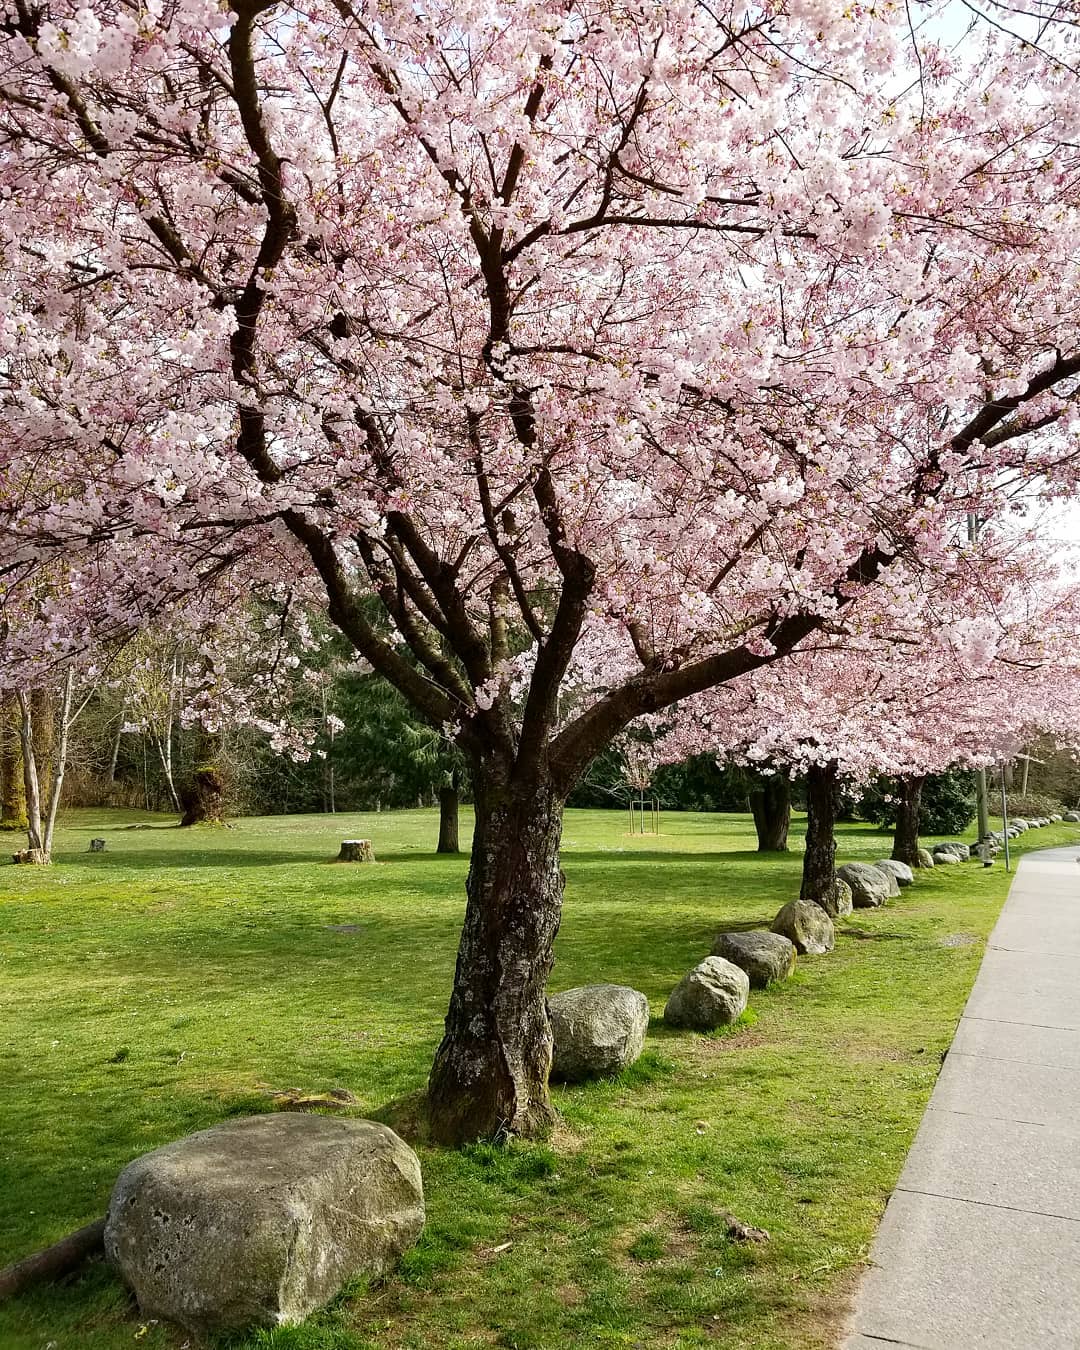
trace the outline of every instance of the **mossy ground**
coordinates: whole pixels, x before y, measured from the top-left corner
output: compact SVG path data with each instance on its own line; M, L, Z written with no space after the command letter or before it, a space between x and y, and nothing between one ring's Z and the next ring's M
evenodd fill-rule
M935 868L882 911L860 911L842 923L835 953L801 961L792 981L754 994L742 1024L721 1035L672 1034L659 1020L668 991L723 927L764 927L799 885L801 819L789 855L755 855L749 817L665 813L660 837L629 836L622 813L570 811L565 828L566 908L552 987L604 980L631 984L647 993L655 1016L643 1058L618 1080L555 1090L563 1122L551 1142L450 1152L421 1147L429 1216L424 1236L393 1277L372 1288L355 1288L307 1325L234 1341L275 1350L555 1350L583 1346L803 1350L835 1346L848 1295L939 1068L1009 882L1002 865ZM132 1156L230 1115L268 1109L270 1090L349 1088L359 1100L354 1112L400 1121L424 1082L447 1002L462 911L466 859L435 856L433 813L239 820L233 829L181 831L139 813L72 812L61 824L53 869L3 867L0 887L0 1264L52 1241L103 1212L113 1179ZM132 1345L177 1350L193 1337L143 1319L106 1267L96 1263L80 1278L0 1307L2 1350L114 1350ZM869 826L842 826L840 861L887 856L887 839ZM329 863L343 837L372 837L378 863L356 866ZM736 1245L726 1235L726 1211L772 1233L764 1245ZM1023 835L1018 849L1080 841L1080 828L1062 825ZM107 838L106 853L86 853L91 835Z

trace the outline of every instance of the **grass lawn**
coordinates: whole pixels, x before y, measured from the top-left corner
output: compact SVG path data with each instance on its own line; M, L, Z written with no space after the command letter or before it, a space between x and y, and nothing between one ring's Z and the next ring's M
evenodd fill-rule
M554 1090L563 1123L550 1144L422 1151L429 1223L397 1275L370 1289L356 1288L303 1327L234 1341L234 1346L319 1350L711 1346L716 1350L807 1350L835 1345L850 1291L929 1094L1009 883L1003 865L937 867L887 907L842 920L834 954L802 960L792 981L753 996L744 1024L722 1035L671 1034L659 1020L668 992L724 926L763 927L798 889L802 820L795 821L792 854L756 856L750 817L665 813L660 837L630 837L622 813L570 811L565 828L566 909L552 985L625 982L647 993L655 1017L642 1060L616 1081ZM401 1102L423 1086L447 1002L462 911L466 859L435 856L433 812L247 819L228 830L180 831L139 813L72 811L62 823L52 870L3 866L0 877L0 1265L103 1214L114 1178L131 1157L231 1115L269 1109L268 1090L350 1088L359 1113L397 1121ZM0 1306L1 1350L106 1350L194 1346L193 1337L143 1320L119 1282L98 1262L79 1280ZM839 861L887 857L887 839L869 826L843 826ZM329 865L341 837L372 837L376 866ZM725 1237L724 1210L772 1233L768 1244L739 1246ZM1080 842L1080 827L1060 825L1023 835L1018 848ZM107 837L106 853L86 852L92 834Z

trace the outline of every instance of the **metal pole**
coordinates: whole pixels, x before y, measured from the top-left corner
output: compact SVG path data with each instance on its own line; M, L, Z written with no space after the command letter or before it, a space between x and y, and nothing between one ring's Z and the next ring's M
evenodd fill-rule
M988 786L985 769L980 768L976 773L977 819L979 842L987 840L990 835ZM978 537L979 523L976 513L967 513L967 532L969 543L975 543Z
M1006 872L1011 871L1010 854L1010 843L1008 829L1008 810L1005 780L1004 763L1001 767L1001 796L1003 831L1003 844L1005 856Z

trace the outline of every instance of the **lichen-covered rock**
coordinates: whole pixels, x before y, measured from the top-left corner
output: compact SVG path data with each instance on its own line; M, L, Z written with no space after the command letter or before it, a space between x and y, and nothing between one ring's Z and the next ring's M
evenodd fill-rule
M933 856L935 865L945 865L958 864L961 860L958 854L952 850L941 850L935 849Z
M893 876L899 887L906 887L915 883L912 868L906 863L892 859L884 859L874 864L877 868Z
M796 950L790 939L773 932L752 931L748 932L723 932L718 934L713 944L712 954L737 966L747 974L751 988L762 988L771 982L787 979L793 972L796 962Z
M959 861L967 861L970 857L970 850L969 846L958 841L947 841L934 845L933 851L935 858L944 853L953 853Z
M419 1236L425 1220L420 1165L413 1151L387 1126L366 1120L271 1114L233 1120L176 1141L132 1161L121 1174L111 1196L105 1233L105 1252L134 1291L144 1314L174 1321L199 1334L299 1322L335 1295L346 1282L362 1274L376 1276L390 1269Z
M548 997L548 1009L554 1040L552 1078L565 1081L577 1081L616 1073L632 1064L641 1055L649 1022L649 1006L645 995L629 987L611 984L596 984L571 989Z
M854 908L880 907L893 895L898 895L899 891L894 878L890 879L886 874L870 864L856 863L848 863L838 869L837 875L851 887Z
M1063 813L1063 820L1072 823L1080 823L1080 812L1071 810Z
M821 906L809 901L797 899L790 902L781 909L774 920L771 931L788 937L800 954L823 954L833 949L835 942L835 929L831 918Z
M746 1009L750 986L748 973L732 962L717 956L709 956L687 973L671 993L665 1008L664 1019L669 1025L704 1031L733 1023Z
M835 877L828 891L819 899L815 901L832 918L845 917L851 914L853 909L853 897L851 885L839 877Z
M1010 820L1010 826L1021 832L1024 832L1030 828L1028 821L1021 818L1014 818Z
M918 866L920 869L931 868L936 864L930 851L924 848L920 847L917 851Z

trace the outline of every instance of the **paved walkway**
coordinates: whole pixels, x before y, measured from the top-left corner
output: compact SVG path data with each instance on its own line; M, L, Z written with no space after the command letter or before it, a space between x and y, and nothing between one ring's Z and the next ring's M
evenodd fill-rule
M1080 846L1041 851L1022 860L900 1180L886 1210L857 1301L845 1350L1080 1350Z

